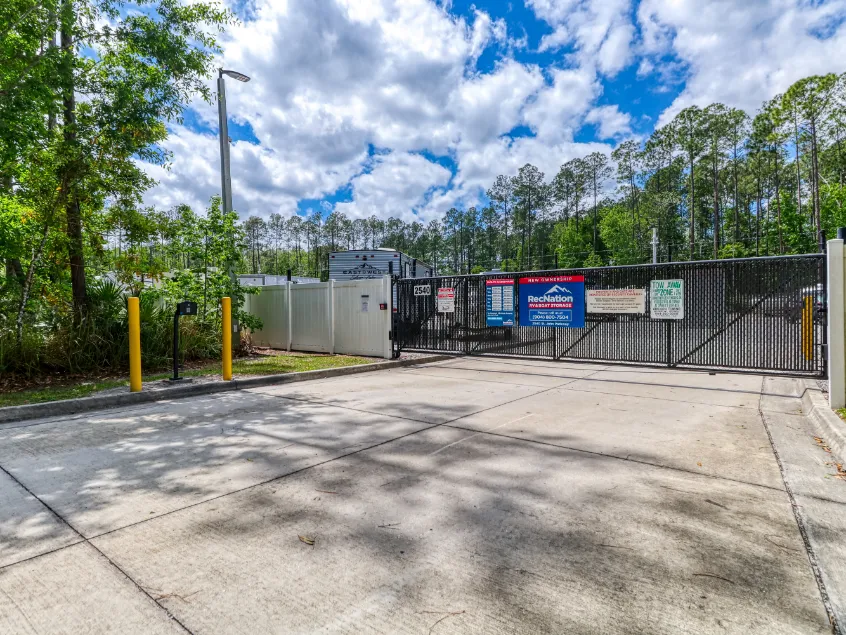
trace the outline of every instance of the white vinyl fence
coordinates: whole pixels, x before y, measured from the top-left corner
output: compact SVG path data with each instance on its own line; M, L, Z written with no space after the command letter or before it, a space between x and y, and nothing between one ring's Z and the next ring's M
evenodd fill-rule
M255 345L282 349L383 357L387 359L391 358L391 343L389 339L391 324L390 277L378 279L264 286L258 295L247 296L245 309L262 320L263 328L250 334Z

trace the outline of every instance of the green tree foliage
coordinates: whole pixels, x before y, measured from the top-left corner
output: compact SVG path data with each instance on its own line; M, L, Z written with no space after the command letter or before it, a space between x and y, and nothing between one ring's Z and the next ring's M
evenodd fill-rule
M168 210L143 207L142 195L153 183L138 166L138 159L166 166L171 157L162 149L169 121L179 120L184 106L194 96L210 99L206 82L217 47L215 36L233 17L226 11L203 1L149 0L140 13L121 0L7 0L0 8L0 369L33 372L49 367L68 371L125 364L125 294L141 295L149 363L166 362L170 311L175 302L188 298L201 304L201 316L186 322L188 355L216 354L220 297L232 296L240 323L255 326L242 304L245 292L228 274L232 266L240 272L326 277L331 250L396 248L447 273L530 270L650 262L652 228L658 230L660 261L816 252L822 239L846 223L846 80L838 75L809 76L766 103L754 117L724 104L686 108L642 142L627 139L607 154L599 152L564 160L555 174L545 175L531 163L497 177L476 206L448 209L442 218L417 221L409 212L393 218L352 218L323 207L303 215L222 215L216 197L204 213L180 204Z
M214 55L219 51L215 36L232 18L228 11L210 3L173 0L148 0L142 12L123 0L11 0L0 5L0 192L4 210L19 209L17 226L27 229L0 252L5 276L2 302L16 318L14 329L4 328L0 335L6 342L14 331L14 348L25 345L24 323L57 326L69 312L73 318L73 341L83 341L93 330L93 321L111 313L100 311L104 296L89 299L89 286L97 282L99 272L115 265L125 270L132 263L149 275L156 275L155 263L141 259L140 246L158 230L155 219L136 210L144 191L152 185L137 160L166 164L169 157L160 144L167 138L166 122L178 120L186 103L195 96L211 99L206 80L211 74ZM123 262L112 263L107 255L109 228L116 224L126 229L130 250ZM88 350L90 346L68 346L68 350Z

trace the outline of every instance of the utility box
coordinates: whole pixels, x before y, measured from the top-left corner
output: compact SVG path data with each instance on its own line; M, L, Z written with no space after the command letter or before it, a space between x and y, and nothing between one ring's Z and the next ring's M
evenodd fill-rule
M189 301L185 301L177 304L177 310L176 312L178 315L193 316L197 315L198 313L197 303Z
M401 252L386 248L380 248L371 250L352 250L329 253L329 279L342 281L380 278L391 273L401 278L423 278L432 277L436 275L432 266L418 259L413 258Z

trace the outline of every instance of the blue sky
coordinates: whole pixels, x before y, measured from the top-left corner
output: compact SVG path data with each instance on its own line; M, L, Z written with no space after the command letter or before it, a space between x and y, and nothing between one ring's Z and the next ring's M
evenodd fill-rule
M597 150L608 153L623 139L642 139L686 105L721 102L751 111L804 75L843 70L836 61L846 59L846 0L744 0L476 0L258 0L248 3L232 5L243 21L224 36L221 64L252 76L251 83L227 82L234 204L241 216L341 211L352 217L395 216L424 222L441 216L446 209L484 203L484 192L498 174L513 174L527 161L539 166L549 180L564 161ZM164 207L185 202L200 209L219 188L216 106L196 103L186 113L183 125L173 124L167 146L174 154L169 172L152 166L147 170L161 183L147 196L150 203Z

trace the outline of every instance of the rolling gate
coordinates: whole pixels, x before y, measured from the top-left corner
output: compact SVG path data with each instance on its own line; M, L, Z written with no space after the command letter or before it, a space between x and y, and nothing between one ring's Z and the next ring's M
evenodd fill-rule
M396 302L392 335L395 356L403 350L447 352L474 355L504 355L546 359L614 362L672 367L749 371L824 378L826 374L825 254L804 255L562 270L394 280ZM585 328L519 327L519 278L583 274L585 289L646 289L646 314L585 314ZM486 279L508 278L514 281L515 327L486 327ZM684 319L651 319L649 291L652 280L684 280ZM437 289L454 288L454 313L437 312ZM415 286L430 284L431 295L415 295Z

